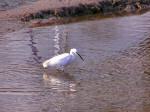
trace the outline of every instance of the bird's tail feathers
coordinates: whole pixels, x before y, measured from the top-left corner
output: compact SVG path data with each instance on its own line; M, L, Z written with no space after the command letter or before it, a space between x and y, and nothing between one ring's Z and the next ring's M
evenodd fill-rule
M47 68L48 66L49 61L47 60L41 64L44 66L42 67Z

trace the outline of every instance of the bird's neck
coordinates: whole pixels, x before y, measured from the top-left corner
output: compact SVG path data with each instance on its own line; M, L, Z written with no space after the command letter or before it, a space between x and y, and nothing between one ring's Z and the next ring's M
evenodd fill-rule
M71 54L72 56L76 54L74 52L70 52L70 56Z
M76 54L71 52L70 54L72 59L75 59L76 55Z

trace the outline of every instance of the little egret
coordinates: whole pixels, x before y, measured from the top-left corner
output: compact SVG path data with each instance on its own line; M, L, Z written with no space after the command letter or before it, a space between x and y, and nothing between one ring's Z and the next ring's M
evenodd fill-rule
M84 60L81 56L74 47L73 49L70 50L70 53L65 53L55 56L50 59L47 60L43 62L43 66L44 68L53 67L57 69L64 70L64 67L73 62L74 60L75 62L76 56L79 56L84 62Z

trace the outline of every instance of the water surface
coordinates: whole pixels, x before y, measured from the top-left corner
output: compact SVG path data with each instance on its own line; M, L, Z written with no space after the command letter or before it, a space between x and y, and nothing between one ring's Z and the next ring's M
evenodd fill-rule
M142 15L105 19L101 20L87 21L63 25L35 28L28 28L1 36L0 41L0 112L6 112L10 111L17 112L90 112L146 112L150 111L150 107L149 92L150 92L149 77L150 72L148 66L150 64L149 59L150 15L150 11ZM85 61L83 62L80 60L66 68L65 72L56 72L48 71L43 69L41 63L54 55L65 52L69 52L70 48L77 48L81 55L84 57Z

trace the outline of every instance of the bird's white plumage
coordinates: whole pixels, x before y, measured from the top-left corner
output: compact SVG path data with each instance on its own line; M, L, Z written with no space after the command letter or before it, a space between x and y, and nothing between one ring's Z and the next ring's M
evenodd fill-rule
M43 66L44 68L51 67L55 67L59 69L59 68L63 68L65 66L69 64L73 61L75 60L77 54L80 55L78 54L76 49L72 49L71 48L70 53L65 53L55 56L50 59L45 61L44 63L43 61ZM81 55L80 57L82 58Z

